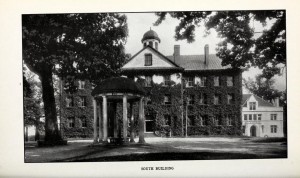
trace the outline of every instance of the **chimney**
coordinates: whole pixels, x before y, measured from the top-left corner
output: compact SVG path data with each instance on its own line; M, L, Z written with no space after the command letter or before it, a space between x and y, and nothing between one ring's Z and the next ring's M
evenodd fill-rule
M209 62L209 46L207 43L204 48L204 55L205 59L204 60L204 64L208 66Z
M174 57L174 61L172 62L176 63L179 63L180 57L180 45L174 45L174 55L173 53Z

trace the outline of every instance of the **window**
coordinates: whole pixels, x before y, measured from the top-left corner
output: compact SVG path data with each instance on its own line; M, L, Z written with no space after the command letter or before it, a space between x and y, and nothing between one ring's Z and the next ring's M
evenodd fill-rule
M242 126L242 129L244 135L245 133L245 126Z
M79 99L79 104L78 102L79 106L80 107L85 107L86 105L86 97L84 96L80 96Z
M207 94L203 93L200 93L200 102L199 100L200 104L207 104Z
M233 77L231 76L227 76L227 86L233 86Z
M186 86L188 87L192 87L194 84L194 77L188 77L187 80Z
M195 120L195 116L194 115L190 115L189 117L188 115L188 125L191 126L195 126L196 125Z
M271 114L271 120L277 120L277 114Z
M170 105L171 103L171 96L168 94L167 93L164 97L164 104L166 105Z
M145 115L145 132L154 132L155 124L154 120L154 116L152 115Z
M203 126L204 124L204 118L201 116L199 116L200 126Z
M220 95L219 94L215 94L214 97L214 104L216 105L220 104Z
M257 120L257 114L253 114L253 120Z
M170 115L165 115L164 117L165 121L165 125L167 125L171 126L171 119Z
M277 125L272 125L270 126L271 128L271 133L277 133Z
M146 45L148 44L144 43L144 47L148 46Z
M263 134L264 132L264 125L261 126L262 132Z
M228 115L227 118L227 124L228 126L232 126L232 116Z
M145 76L145 87L151 87L152 85L152 76Z
M73 117L69 117L68 120L68 127L70 128L74 128L75 124L75 118Z
M214 76L214 86L220 86L219 76Z
M258 120L261 120L262 114L258 114Z
M152 66L152 54L145 54L145 66Z
M221 120L219 116L215 116L213 117L214 123L216 126L222 125L221 124Z
M252 110L256 110L256 102L249 102L249 109Z
M244 115L244 120L247 120L247 116L249 115L245 114Z
M233 94L228 94L227 97L227 104L234 104L234 98Z
M207 78L205 77L200 77L201 83L200 81L200 86L203 87L207 86Z
M195 96L190 94L189 96L188 94L187 100L188 104L194 104L195 102L195 98L194 100Z
M170 75L165 75L164 77L163 75L164 85L165 86L166 86L170 85L171 81L171 79Z
M151 40L149 43L149 46L153 47L153 42Z
M83 128L87 127L87 121L86 117L82 116L84 117L81 117L80 122L81 120L81 127Z
M77 87L80 89L85 89L85 81L80 81L82 80L78 81L79 86Z
M249 114L249 120L252 120L252 114Z
M74 106L73 97L69 96L70 97L66 97L66 107L73 107Z
M208 116L206 115L201 115L200 118L200 125L203 126L208 125Z
M159 43L155 42L155 47L156 51L158 48L158 44Z

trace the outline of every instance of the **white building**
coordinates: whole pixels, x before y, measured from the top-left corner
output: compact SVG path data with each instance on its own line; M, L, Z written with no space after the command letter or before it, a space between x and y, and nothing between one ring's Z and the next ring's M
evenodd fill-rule
M242 123L244 134L245 136L262 137L284 137L283 130L283 107L279 107L279 101L277 98L274 105L253 94L243 94L243 105L242 111L243 117Z

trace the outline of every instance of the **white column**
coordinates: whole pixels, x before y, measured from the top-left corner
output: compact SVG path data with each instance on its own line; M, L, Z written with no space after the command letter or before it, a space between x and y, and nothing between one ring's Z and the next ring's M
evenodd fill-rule
M126 142L127 136L127 96L125 95L123 95L123 134L124 142Z
M101 142L103 138L103 131L102 124L103 126L102 122L101 109L102 106L100 101L99 104L98 112L99 120L99 142Z
M130 105L130 142L134 142L134 111L133 102L131 102Z
M141 97L139 104L139 143L145 143L144 136L145 127L144 124L144 108L143 97Z
M102 102L103 106L103 112L102 110L103 114L103 141L106 142L107 142L108 131L107 128L107 97L105 96L103 96L103 104Z
M97 106L95 98L93 100L94 117L94 123L93 127L94 133L94 143L98 142L97 141Z

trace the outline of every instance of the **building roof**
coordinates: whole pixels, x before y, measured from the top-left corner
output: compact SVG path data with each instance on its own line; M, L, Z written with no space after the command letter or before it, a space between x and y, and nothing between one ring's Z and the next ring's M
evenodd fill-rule
M105 80L95 87L91 94L94 96L99 94L112 93L129 93L134 94L145 95L145 90L139 84L135 82L131 79L122 77L114 77Z
M220 58L219 58L214 54L210 54L209 57L209 61L208 65L204 64L205 58L205 56L203 55L180 55L180 59L177 61L174 62L186 70L212 70L227 69L231 67L229 66L222 66L221 63L222 62ZM166 57L173 61L174 57L175 56L168 56Z
M155 39L159 41L160 43L160 38L159 38L157 33L154 31L150 29L150 30L146 32L143 36L142 41L141 39L142 43L144 40L151 39Z
M175 71L179 72L185 70L177 64L175 63L169 58L164 55L160 52L154 48L150 46L146 46L129 59L127 63L123 65L123 67L121 67L122 72L125 73L129 71L137 71L141 72L144 71L160 71L162 70ZM152 68L147 67L143 67L135 68L137 67L131 68L124 68L125 65L127 64L137 56L143 51L148 48L151 50L163 59L172 65L172 67L150 67Z
M260 97L256 95L252 94L243 94L242 103L244 107L245 102L253 95L255 99L258 103L258 106L269 107L273 107L275 106L271 103L264 100Z

